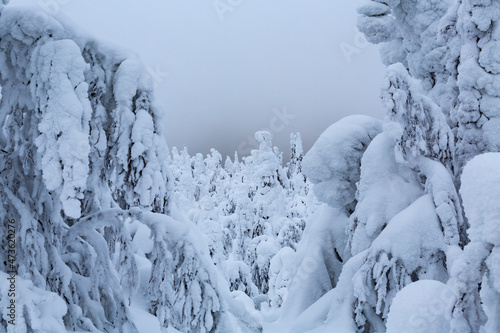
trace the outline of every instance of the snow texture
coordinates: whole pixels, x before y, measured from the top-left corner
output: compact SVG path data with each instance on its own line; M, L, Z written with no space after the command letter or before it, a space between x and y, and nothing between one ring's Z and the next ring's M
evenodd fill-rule
M337 122L328 128L318 139L314 145L306 155L303 162L304 173L314 185L313 190L319 200L334 207L352 207L355 203L356 182L359 181L359 168L362 156L371 140L382 131L381 121L365 116L349 116Z
M62 17L52 17L34 9L4 7L9 1L0 3L0 205L0 247L7 249L13 237L16 243L17 332L239 332L337 332L417 332L500 333L500 134L500 59L499 0L366 0L358 8L358 27L371 43L380 44L382 62L388 66L380 95L387 114L383 122L366 116L349 116L330 126L305 154L299 133L290 135L290 161L284 164L282 151L273 146L271 133L262 130L254 134L258 147L245 157L224 157L213 148L208 155L189 155L187 148L168 150L163 134L164 111L156 104L152 79L136 54L110 47L79 30ZM12 276L1 269L0 332L10 332L7 293ZM8 252L2 251L0 262L11 263ZM15 223L15 237L10 234Z
M18 276L14 276L0 271L0 278L2 282L0 289L2 297L0 301L2 319L6 322L15 318L15 332L27 332L31 330L37 332L67 333L64 325L63 318L67 311L67 303L60 297L54 293L35 287L31 281L23 279ZM11 299L15 299L15 316L8 316L12 313L9 309ZM9 293L9 289L15 290L15 298L6 297ZM15 280L15 289L10 286Z
M456 299L456 294L450 287L440 282L432 280L421 280L412 283L405 287L397 294L392 303L387 322L387 333L396 333L400 332L417 333L424 332L433 333L450 332L451 309Z
M494 332L500 329L500 242L499 224L500 208L498 204L500 177L497 165L500 161L500 153L486 153L475 157L466 165L462 177L462 185L460 189L464 204L465 212L470 224L468 232L471 241L465 248L462 254L455 262L452 268L452 283L459 295L453 313L452 329L457 331L472 332L477 331ZM481 284L481 291L476 287Z
M154 100L152 80L137 56L128 52L110 48L80 31L64 19L51 17L35 9L23 8L4 8L0 15L0 82L2 89L0 108L0 143L1 147L0 170L0 214L9 218L2 220L1 243L7 249L7 221L16 221L17 275L20 291L27 299L19 298L19 328L28 331L77 331L138 332L129 307L138 294L150 302L149 310L158 318L163 331L175 327L184 331L230 331L237 328L247 332L261 331L260 325L230 294L229 287L214 266L202 236L187 224L162 214L170 213L170 156L162 133L163 113ZM8 329L3 314L0 329ZM7 260L7 254L1 254L2 260Z

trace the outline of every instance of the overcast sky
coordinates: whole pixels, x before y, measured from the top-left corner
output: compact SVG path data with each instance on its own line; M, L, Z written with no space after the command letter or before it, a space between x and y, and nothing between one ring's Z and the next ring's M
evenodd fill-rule
M165 135L169 146L187 146L191 154L199 152L206 154L212 146L226 156L238 150L241 156L247 154L255 143L250 140L254 132L266 128L272 132L275 145L287 152L290 132L301 132L306 151L330 124L349 114L366 114L381 118L383 114L379 96L384 67L380 63L377 46L369 45L356 34L356 7L359 1L345 0L135 0L11 0L11 4L33 4L63 13L97 37L129 48L137 52L158 82L156 94L166 111Z

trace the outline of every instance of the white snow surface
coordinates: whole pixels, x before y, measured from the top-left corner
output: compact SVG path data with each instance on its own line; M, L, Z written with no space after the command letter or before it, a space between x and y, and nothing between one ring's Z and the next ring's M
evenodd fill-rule
M337 282L342 266L337 257L330 255L334 249L341 255L345 245L346 237L345 230L349 221L344 213L324 203L317 212L311 216L298 250L291 258L293 261L291 274L292 278L289 284L287 295L279 314L280 318L272 324L273 328L285 330L306 325L302 320L309 322L308 316L302 317L301 314L323 297ZM325 321L328 310L324 309L324 316Z
M392 256L400 259L404 262L407 270L412 271L422 264L422 260L426 255L440 250L444 250L444 245L443 238L437 216L434 209L434 204L430 195L424 195L418 199L407 208L396 215L373 243L370 250L372 254L381 251L392 254Z
M462 184L460 189L466 214L469 220L471 226L468 231L472 241L480 241L489 243L495 246L500 246L500 207L499 203L500 199L500 153L486 153L476 157L466 164L462 177Z
M304 173L314 185L312 189L319 200L334 207L341 207L354 202L356 189L355 184L359 179L359 168L362 155L373 138L382 131L382 121L366 116L348 116L337 122L324 131L304 158L303 165Z
M408 206L424 193L413 172L409 167L396 162L394 148L394 140L386 133L380 133L369 145L361 161L361 176L357 188L357 197L358 203L355 211L350 218L352 232L350 241L351 254L355 255L367 249L389 221L394 216Z
M387 333L441 333L450 331L451 308L456 300L457 296L454 290L445 284L441 282L433 280L420 280L410 284L397 293L392 303L387 321Z
M0 313L5 321L13 319L7 315L11 312L7 308L10 304L11 299L15 301L15 326L9 326L16 328L8 332L26 332L30 329L36 332L65 333L66 331L63 321L63 317L67 311L67 303L60 297L54 293L35 287L32 281L24 279L16 275L14 280L7 280L13 276L1 271L0 272L0 302ZM11 288L11 282L15 281L15 287ZM8 292L14 289L14 294ZM6 297L10 294L13 297Z

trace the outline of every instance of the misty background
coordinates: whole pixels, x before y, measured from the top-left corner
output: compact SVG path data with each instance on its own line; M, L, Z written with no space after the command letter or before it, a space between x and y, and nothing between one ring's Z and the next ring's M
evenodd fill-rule
M214 147L224 155L232 156L235 150L243 157L256 147L253 135L256 131L266 129L273 134L273 143L288 155L290 133L300 131L306 152L322 132L334 122L349 114L365 114L380 118L384 115L379 97L384 68L379 59L377 47L367 43L356 30L356 7L360 1L338 0L148 0L143 1L121 0L11 0L11 5L34 5L52 15L65 15L95 36L138 52L156 82L156 95L166 111L165 134L169 148L187 146L190 154L201 153L206 154Z

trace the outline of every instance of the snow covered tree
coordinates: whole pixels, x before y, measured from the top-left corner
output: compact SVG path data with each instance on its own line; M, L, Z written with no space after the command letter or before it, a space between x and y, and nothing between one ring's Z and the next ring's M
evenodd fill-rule
M209 180L206 175L206 166L203 157L202 153L198 153L192 157L191 162L191 167L193 171L193 186L194 186L193 190L195 201L199 201L202 197L208 194Z
M443 62L443 56L448 50L442 39L438 39L440 21L450 8L452 1L430 0L415 1L411 0L393 0L389 1L371 0L363 3L358 9L358 29L365 35L369 42L376 44L381 44L381 57L384 64L389 65L397 63L401 63L408 68L412 76L423 81L423 85L429 90L441 79L447 79L446 69Z
M173 202L178 212L199 227L208 245L210 256L227 281L232 292L242 292L251 297L258 297L255 301L258 308L260 300L264 301L269 290L270 268L271 259L281 248L296 249L306 225L307 216L315 210L315 202L307 181L301 170L303 155L300 133L292 135L291 140L292 159L287 167L283 167L282 153L271 144L271 135L266 132L258 132L255 137L260 146L240 163L236 153L233 162L228 156L222 169L222 155L213 149L204 159L200 153L190 158L186 152L179 153L177 149L172 149L172 163L171 167L174 183L173 188L176 198ZM187 158L191 160L188 175L185 162ZM193 191L185 187L187 183L193 184ZM281 282L280 293L284 292L285 285Z
M191 158L186 147L180 152L178 151L176 147L171 148L172 161L170 166L173 182L172 190L177 196L176 200L185 202L188 201L194 201L193 190L193 170L191 164Z
M261 131L256 133L255 137L260 146L258 150L252 150L251 155L244 159L246 169L249 171L246 175L251 188L255 188L255 192L250 194L255 218L253 222L251 239L266 234L268 235L272 233L271 228L271 217L275 214L280 214L275 210L284 209L285 198L282 184L284 178L281 158L273 151L270 132ZM273 201L273 205L268 204Z
M496 332L500 330L500 223L500 207L498 201L500 194L500 173L498 169L500 162L500 153L487 153L475 157L466 165L462 177L462 185L460 190L464 203L465 212L470 224L468 232L470 239L469 243L451 268L452 279L451 283L458 294L457 300L453 308L453 316L451 328L451 332Z
M446 242L450 245L465 245L467 238L465 234L466 225L463 220L463 214L457 192L453 180L455 161L454 137L440 108L424 95L417 80L413 79L401 65L396 64L387 69L387 79L383 95L390 121L387 132L396 140L396 160L405 163L425 177L425 190L432 193L440 220L445 234Z
M272 257L269 269L269 291L268 293L270 305L275 308L280 307L288 295L288 288L293 276L293 260L296 252L290 247L284 246Z
M168 213L168 197L167 184L169 184L168 165L168 150L161 130L158 126L162 121L162 114L151 100L149 88L143 87L142 83L145 79L142 74L137 74L137 62L124 60L115 75L118 79L113 87L117 105L114 116L117 121L117 125L114 129L111 138L113 145L110 153L115 157L117 166L115 184L115 199L124 210L134 206L140 206L153 211L163 213Z
M370 117L360 116L349 116L329 127L320 137L304 159L303 168L305 174L314 185L313 190L318 199L332 207L344 210L350 215L356 206L356 184L359 180L361 159L364 152L373 138L382 130L380 121Z
M387 2L376 0L371 1L366 1L363 5L358 8L358 28L366 37L368 41L375 44L382 43L387 43L385 49L388 50L393 49L392 54L385 54L382 58L383 62L387 65L397 62L405 62L405 54L401 47L402 41L401 34L397 25L396 20L392 14L392 9L399 4L399 1L391 1Z
M489 1L478 3L474 1L439 1L435 0L417 1L406 0L386 2L375 0L369 2L358 10L360 14L358 26L371 42L388 42L387 52L381 51L386 64L401 63L409 70L411 76L421 81L422 87L442 110L452 128L456 128L456 137L457 169L454 174L459 176L464 163L477 154L488 151L498 151L499 147L496 134L498 126L495 98L498 98L495 87L496 63L495 51L497 40L494 24L500 15L497 1ZM403 49L404 55L393 55ZM401 47L395 47L395 43L400 43Z
M55 309L41 309L38 296L30 300L22 298L19 330L60 332L64 329L84 331L136 332L137 328L130 314L129 305L137 288L143 294L147 288L139 283L146 275L150 280L148 298L151 312L158 317L163 327L173 326L186 331L226 332L238 325L244 331L257 332L262 329L252 316L229 295L229 287L221 283L201 236L188 225L162 214L170 212L170 194L172 178L168 167L170 160L162 131L162 111L156 106L152 89L153 83L137 56L114 50L87 36L71 25L31 9L21 8L6 8L0 12L0 84L3 90L0 105L0 212L5 218L1 225L2 245L6 245L10 221L15 221L17 251L17 259L12 268L26 295L41 294ZM153 244L148 251L135 245L137 230L129 227L136 222L151 231ZM1 309L0 332L7 329L5 306ZM137 260L148 263L139 270ZM1 254L5 266L9 257ZM8 267L1 267L3 277Z
M306 176L313 184L312 190L316 196L323 204L316 213L311 216L307 223L302 240L293 259L295 263L293 272L287 273L291 275L286 300L284 298L281 312L280 325L292 325L300 314L317 301L336 285L342 268L343 261L349 259L344 254L346 239L345 230L348 224L348 218L356 206L356 183L359 182L361 158L365 150L376 135L382 130L380 121L370 117L362 116L351 116L345 118L328 128L320 137L305 157L303 163L303 169Z
M67 311L67 303L58 295L34 286L32 281L17 277L15 281L16 299L15 309L22 309L22 311L16 311L15 316L6 316L4 312L0 319L0 332L7 332L6 327L6 322L15 318L15 330L25 332L43 332L66 333L67 330L64 324L63 318ZM0 271L0 278L2 279L0 292L4 295L0 300L0 304L3 310L11 306L9 297L4 297L9 295L10 283L14 281L10 275Z
M388 115L382 134L380 123L352 117L346 118L334 125L321 136L304 159L305 174L315 183L313 189L319 199L328 202L335 210L330 218L349 222L345 231L336 226L328 229L335 241L326 243L333 253L328 259L316 254L317 267L325 267L320 263L332 261L337 263L322 273L327 282L325 272L330 272L330 280L317 295L330 300L331 310L323 312L325 328L346 327L346 332L384 331L392 301L398 292L412 282L424 279L432 279L445 283L449 278L446 263L459 250L465 229L459 200L453 179L453 135L440 108L428 98L417 80L411 77L403 65L391 65L388 70L383 96ZM289 306L286 299L283 306L288 310L298 310ZM359 149L354 150L345 149L341 144ZM321 186L326 181L337 186ZM289 301L299 303L296 296ZM306 229L305 237L313 230ZM328 173L328 167L336 171ZM295 290L292 282L290 291ZM320 218L315 223L323 223ZM333 156L332 151L340 152Z
M295 250L300 240L306 225L306 219L315 209L317 205L313 194L310 190L310 184L302 171L302 163L304 155L300 133L290 135L290 160L287 164L286 171L288 182L285 187L287 199L287 206L286 210L288 219L284 220L281 228L278 234L278 240L282 247L288 246Z
M287 165L287 175L289 179L293 179L292 178L294 174L300 174L302 171L302 162L304 154L300 133L293 134L293 132L290 136L290 161Z
M304 160L304 172L314 184L313 190L317 197L335 209L329 219L344 224L346 233L336 225L324 226L324 216L315 216L309 221L295 259L295 268L279 323L291 322L296 332L318 328L350 332L399 331L403 309L410 309L420 301L409 302L408 296L419 290L428 295L431 290L451 290L444 284L448 282L458 295L447 298L440 309L439 319L414 317L411 313L408 332L421 332L423 326L437 333L443 328L456 332L498 331L498 292L495 280L499 265L494 248L496 244L494 239L477 236L490 219L498 204L479 194L475 188L491 188L484 179L496 179L492 172L497 160L483 158L465 168L464 177L460 178L464 165L477 154L498 150L495 95L496 23L500 7L498 1L415 1L411 0L381 1L367 1L359 9L358 27L372 43L382 43L381 57L384 63L389 65L382 95L387 114L383 129L379 128L366 143L367 147L352 152L338 147L359 137L356 132L347 130L347 119L334 126L327 140L328 129L318 140ZM308 240L317 230L335 235L328 243L331 255L326 259L320 249L308 257ZM317 265L311 265L317 291L313 295L300 295L300 290L312 280L299 275L307 258ZM337 257L335 278L328 280L323 262ZM467 214L466 220L462 209L462 197ZM453 302L453 321L449 321L452 308ZM472 169L482 170L472 176ZM495 232L485 232L490 236L495 237ZM344 252L340 246L347 244ZM393 310L390 306L397 299ZM352 125L359 124L349 119ZM322 313L312 318L313 313Z
M116 327L125 330L134 330L120 285L120 281L111 262L105 236L92 228L74 238L69 236L81 217L99 209L111 208L111 193L106 185L89 182L107 178L106 170L95 170L95 155L107 149L105 137L98 143L91 140L91 131L98 131L100 112L94 113L88 96L92 89L86 81L90 68L83 55L87 51L102 55L100 45L88 38L76 38L72 29L49 17L34 11L8 8L3 10L0 16L1 35L0 50L2 55L1 72L2 98L0 108L2 115L2 165L2 196L6 198L5 215L19 222L18 240L19 247L18 276L34 281L34 286L52 291L64 298L69 307L64 319L66 326L73 329L110 329ZM107 221L102 221L100 228L105 228ZM87 203L96 203L92 208Z
M196 209L191 209L188 213L189 219L195 223L203 234L209 249L210 255L215 264L220 264L225 255L223 249L224 236L221 222L219 221L219 217L217 207L213 198L209 196L201 198L199 202L200 207Z
M269 290L269 272L271 260L273 257L279 250L279 245L273 236L264 235L252 238L248 245L245 261L250 266L253 281L261 294L266 294Z
M257 296L258 292L257 288L253 282L252 275L250 268L245 262L241 261L237 261L230 259L222 262L222 268L224 275L230 286L230 291L241 291L251 297Z
M217 278L214 271L206 270L212 266L209 261L204 265L199 261L209 259L204 257L200 246L192 242L189 234L190 230L187 226L180 226L178 222L171 220L166 224L161 222L164 217L150 216L148 223L154 236L155 245L151 254L153 265L148 291L148 297L151 303L151 311L158 316L161 324L165 328L171 325L179 330L187 331L210 332L220 327L218 321L221 314L221 304L214 286L218 285L214 282ZM164 279L170 275L174 279Z
M456 28L461 47L459 55L457 84L459 89L458 106L453 110L452 119L458 124L457 137L457 156L458 162L461 167L475 155L485 152L500 152L500 140L498 136L500 125L498 100L500 96L497 86L500 72L498 50L500 40L496 26L500 16L500 5L497 1L475 2L477 1L462 0L456 8L457 16Z
M278 251L280 247L276 239L282 226L282 217L286 216L287 202L286 191L284 187L286 175L282 165L281 153L272 147L271 136L269 132L256 132L255 137L259 145L259 150L253 150L250 155L244 159L245 167L248 171L243 179L247 181L251 188L256 188L251 196L251 207L253 211L251 232L248 246L245 250L245 256L244 260L251 268L253 276L253 281L261 293L266 294L269 288L269 268L271 259Z
M385 131L371 142L362 157L360 180L356 187L358 203L351 217L348 232L348 249L353 256L352 261L357 262L355 271L343 269L340 278L354 281L354 285L346 285L345 291L341 286L335 290L334 302L328 320L333 326L343 319L337 314L354 306L353 321L350 325L355 330L384 330L386 320L393 297L410 282L426 278L447 282L445 246L458 246L460 239L459 231L463 228L460 205L451 173L445 166L452 162L453 136L439 107L423 95L417 81L411 78L402 65L389 66L383 96L388 113ZM414 229L405 236L405 224L419 227L427 232L420 237ZM396 239L402 239L405 247L396 244ZM343 293L347 293L352 298L347 302ZM419 253L406 257L405 253ZM386 248L387 241L392 245Z
M208 176L210 179L208 192L212 198L214 198L217 202L221 202L225 196L226 188L227 184L226 180L228 176L222 165L222 157L218 151L212 148L210 153L205 160L206 167L207 165Z

